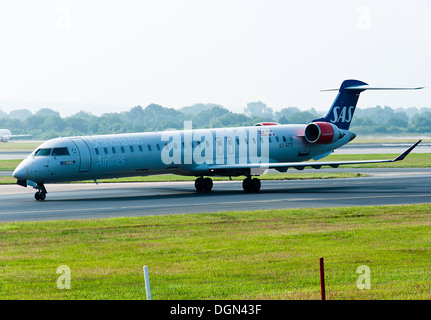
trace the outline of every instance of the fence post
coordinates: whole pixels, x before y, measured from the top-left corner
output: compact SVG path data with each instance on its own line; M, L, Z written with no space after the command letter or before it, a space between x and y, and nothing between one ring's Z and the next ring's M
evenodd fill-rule
M151 295L150 286L148 270L147 266L145 266L143 267L145 283L146 295L147 300L151 300Z
M320 276L321 294L321 300L326 300L325 286L324 271L324 258L322 257L319 258L320 266Z

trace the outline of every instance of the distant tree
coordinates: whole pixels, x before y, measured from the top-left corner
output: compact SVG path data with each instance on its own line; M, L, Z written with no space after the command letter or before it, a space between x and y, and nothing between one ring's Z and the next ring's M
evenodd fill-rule
M273 110L271 108L267 107L267 105L260 101L256 101L258 102L253 102L247 103L247 106L244 110L244 114L249 117L261 117L270 120L274 118Z
M3 119L8 118L8 114L4 112L0 109L0 119Z
M431 132L431 113L426 112L421 115L415 115L411 121L410 125L409 126L409 131L414 132L423 132L423 133L427 132Z
M223 106L216 104L209 103L209 104L198 103L191 106L183 107L179 109L179 111L187 115L194 115L202 111L208 111L215 107L223 108Z
M289 119L293 114L301 112L299 108L293 107L287 107L289 108L284 108L277 112L275 114L276 121L281 122L279 123L286 124L291 123Z
M310 123L316 116L312 113L308 111L304 111L302 112L298 112L291 115L289 119L289 123L306 124Z
M34 114L37 116L50 117L52 116L61 117L60 113L51 109L47 108L43 108L39 110Z
M12 119L18 119L23 121L32 116L33 115L32 112L27 109L16 109L18 110L14 110L9 113L9 118Z
M219 107L215 107L209 110L202 111L192 117L192 122L193 128L207 128L212 127L211 125L212 121L212 119L216 119L221 117L226 114L229 114L229 110Z
M388 127L403 128L407 128L408 124L409 124L408 119L407 117L393 117L391 118L385 122L385 125Z

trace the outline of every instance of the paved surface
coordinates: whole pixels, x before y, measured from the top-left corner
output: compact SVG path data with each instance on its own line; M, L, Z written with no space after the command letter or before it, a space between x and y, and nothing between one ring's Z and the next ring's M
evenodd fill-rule
M272 181L262 181L262 190L258 193L244 193L240 181L215 181L212 193L196 193L193 182L141 183L71 184L47 185L48 192L46 201L41 202L35 201L33 197L34 191L31 187L25 188L15 185L0 185L0 222L15 221L28 221L58 219L78 219L191 213L266 209L347 206L408 204L419 203L431 203L431 168L426 168L412 169L354 169L354 171L374 175L370 177L363 177L347 179ZM353 169L327 169L332 172L351 171Z

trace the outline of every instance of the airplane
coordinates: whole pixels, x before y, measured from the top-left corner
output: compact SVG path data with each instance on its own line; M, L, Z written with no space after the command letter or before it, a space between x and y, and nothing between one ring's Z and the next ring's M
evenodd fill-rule
M31 135L12 135L11 131L8 129L0 129L0 142L8 142L9 139L14 138L30 138L33 136Z
M245 192L257 192L262 188L258 176L272 169L285 173L290 167L301 171L306 167L318 169L324 166L335 168L341 165L394 162L403 160L421 141L420 140L394 159L345 161L317 161L329 155L336 149L352 141L357 136L349 129L360 93L366 90L416 90L424 87L406 88L394 88L374 87L358 80L344 80L338 90L338 95L326 115L307 124L281 124L273 122L263 122L252 126L244 127L209 129L192 129L191 122L185 122L184 130L88 136L65 137L53 139L43 143L18 165L13 173L18 185L25 187L30 186L37 190L34 196L36 200L45 200L47 192L45 184L77 181L102 179L163 174L174 174L196 176L195 189L200 192L211 191L213 186L212 176L245 176L242 185Z

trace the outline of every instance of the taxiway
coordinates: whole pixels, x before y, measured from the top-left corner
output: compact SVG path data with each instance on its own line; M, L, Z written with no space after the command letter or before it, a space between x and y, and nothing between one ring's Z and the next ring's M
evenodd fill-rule
M431 203L431 168L399 169L390 168L386 169L327 169L333 172L338 171L360 172L371 176L346 179L263 181L260 193L246 193L242 190L241 181L215 181L213 191L206 193L199 193L194 190L194 182L155 182L137 183L71 184L47 185L48 193L46 201L37 201L33 199L34 190L16 185L0 185L0 222L70 219L83 219L191 213L249 210L264 210L298 208L404 204Z

